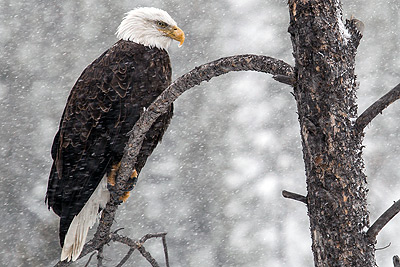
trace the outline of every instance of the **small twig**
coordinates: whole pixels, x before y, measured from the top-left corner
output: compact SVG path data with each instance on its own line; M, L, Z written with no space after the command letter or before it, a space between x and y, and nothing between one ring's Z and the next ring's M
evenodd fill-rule
M166 237L164 236L168 233L162 232L164 233L148 234L147 234L140 239L139 242L143 244L144 243L149 239L153 238L164 237Z
M92 258L97 252L96 251L92 253L89 258L87 262L84 267L90 266L89 265L89 264Z
M364 111L356 120L355 125L355 129L358 133L362 132L365 127L379 114L387 107L394 102L400 98L400 82L399 84L379 99Z
M123 266L132 254L134 251L136 249L131 247L127 254L125 256L116 267L120 267Z
M112 233L116 234L120 231L125 229L123 228L122 227L117 229Z
M393 261L394 267L400 267L400 259L398 255L394 255L396 256L393 256Z
M166 263L166 267L169 267L170 266L169 263L168 249L167 248L166 237L165 234L162 238L162 239L164 250L165 259Z
M398 200L379 217L372 225L368 230L366 233L366 236L370 243L375 243L376 237L378 234L389 221L396 215L400 212L400 200Z
M295 200L302 202L307 205L307 198L305 196L295 193L284 190L283 189L282 194L283 197Z
M375 251L383 250L386 249L391 246L391 242L389 242L389 244L385 246L380 248L376 248Z

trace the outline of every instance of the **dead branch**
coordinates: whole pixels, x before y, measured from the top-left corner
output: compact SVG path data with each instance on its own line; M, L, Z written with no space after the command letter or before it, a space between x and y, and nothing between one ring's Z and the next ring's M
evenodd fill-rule
M98 253L96 251L92 253L89 258L87 262L84 267L88 267L91 260L94 255Z
M384 109L394 102L400 98L400 82L399 84L379 99L364 111L356 120L355 125L355 129L358 133L362 132L365 127L379 114L383 112Z
M152 267L159 267L159 265L156 261L151 255L150 253L145 250L144 246L140 246L139 245L138 250L145 259L146 257L146 260L150 263Z
M166 267L170 267L169 263L169 259L167 246L165 234L162 238L163 245L165 258L166 263Z
M250 55L239 55L219 59L215 61L197 67L179 78L170 85L149 107L142 115L131 131L131 135L125 150L124 156L121 162L121 168L118 174L115 188L117 193L113 199L118 199L124 192L126 181L128 181L132 172L145 135L157 118L166 111L171 104L185 91L204 81L208 81L212 78L225 74L232 71L255 71L286 76L293 77L293 68L288 64L283 61L266 56Z
M369 242L374 243L375 243L376 239L376 237L378 234L389 221L396 215L400 212L400 200L398 200L379 217L372 225L368 230L366 233L366 236Z
M389 242L389 244L383 247L379 248L375 248L375 251L384 250L390 247L391 246L391 242Z
M120 267L123 266L132 254L133 253L135 249L134 248L130 248L128 252L116 267Z
M165 237L166 233L151 234L147 234L138 241L135 241L127 237L119 235L120 234L114 233L113 232L111 240L115 242L119 242L128 246L132 249L130 250L138 250L142 255L153 267L157 267L159 266L155 259L152 257L150 253L146 251L143 245L148 239L153 238L161 237ZM129 258L129 252L128 253L124 258ZM133 251L130 253L131 255Z
M141 116L134 126L130 134L130 138L125 148L124 155L121 161L121 167L118 173L115 186L111 190L111 198L106 207L102 212L100 222L93 239L86 243L80 256L79 259L95 250L99 250L103 246L111 241L111 227L113 223L117 208L120 203L119 199L128 188L128 181L136 163L136 158L142 146L142 143L147 132L159 116L164 113L169 107L182 93L204 81L208 81L213 78L227 73L233 71L254 71L289 77L289 79L294 79L293 68L285 62L271 57L259 55L237 55L219 59L199 66L175 80L149 107ZM60 263L55 266L68 266L70 263Z
M144 243L149 239L154 238L164 237L168 234L164 232L164 233L148 234L147 234L140 239L139 242L143 244Z
M283 197L295 200L302 202L307 205L307 198L305 196L295 193L284 190L283 189L282 194Z

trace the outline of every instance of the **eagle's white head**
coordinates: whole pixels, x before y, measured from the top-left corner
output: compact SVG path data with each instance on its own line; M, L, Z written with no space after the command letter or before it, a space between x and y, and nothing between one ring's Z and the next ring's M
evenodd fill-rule
M160 9L151 7L143 7L132 10L128 12L118 28L116 33L118 38L124 40L131 41L152 47L157 47L163 49L167 49L171 43L173 39L180 42L179 47L183 44L185 37L184 33L178 26L168 13Z

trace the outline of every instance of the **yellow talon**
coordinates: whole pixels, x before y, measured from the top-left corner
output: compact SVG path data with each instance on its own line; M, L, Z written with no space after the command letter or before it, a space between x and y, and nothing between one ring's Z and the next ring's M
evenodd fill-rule
M110 186L115 186L115 181L117 173L120 167L121 163L120 162L117 164L113 165L109 175L108 178L108 184L112 185Z
M110 186L115 186L115 181L117 174L118 171L120 167L121 163L120 163L113 165L113 166L108 177L108 184L112 185ZM124 202L126 202L130 195L130 192L125 192L119 199ZM130 177L130 179L134 179L138 177L138 173L137 173L136 169L135 169Z
M125 192L120 198L121 201L126 202L130 195L130 192Z

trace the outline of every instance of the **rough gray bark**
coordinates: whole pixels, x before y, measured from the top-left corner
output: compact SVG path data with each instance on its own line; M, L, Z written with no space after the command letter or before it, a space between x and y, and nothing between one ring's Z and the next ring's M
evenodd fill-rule
M295 60L295 80L294 94L297 102L307 182L307 202L315 266L375 266L374 244L365 237L365 230L369 228L369 214L367 208L367 186L366 177L363 171L364 164L361 155L362 136L354 131L352 120L356 118L357 111L356 98L357 83L354 71L356 50L361 37L353 20L344 25L342 21L342 11L340 1L336 0L289 0L290 20L289 32L291 36Z

